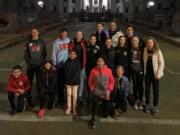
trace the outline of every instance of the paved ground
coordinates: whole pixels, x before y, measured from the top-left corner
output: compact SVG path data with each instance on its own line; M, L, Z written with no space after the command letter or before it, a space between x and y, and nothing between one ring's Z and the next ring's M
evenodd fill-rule
M13 47L7 49L0 52L0 122L0 130L3 135L22 135L35 134L44 135L52 133L59 134L65 134L69 135L74 134L89 134L106 135L113 134L142 135L146 134L149 135L156 134L160 135L163 134L170 135L168 134L179 135L180 133L180 97L180 82L180 61L179 57L180 53L180 49L173 46L158 39L160 46L165 58L166 65L165 74L164 78L160 81L160 113L156 116L152 116L148 114L145 114L139 111L136 111L131 108L129 108L127 113L121 114L121 117L116 120L110 118L106 119L102 119L98 118L98 127L92 131L88 129L87 124L89 111L87 110L87 115L77 118L75 122L71 117L67 117L63 116L63 109L53 109L50 113L48 110L46 119L40 120L35 116L36 108L31 112L26 112L23 114L11 117L7 113L9 108L8 105L6 94L4 90L4 86L7 81L7 76L9 75L12 65L19 64L23 65L24 70L26 67L23 60L24 48L25 44L24 42ZM69 30L71 38L72 38L77 30L81 30L86 33L85 38L94 31L95 23L81 23L81 24L70 26L66 26ZM48 54L50 57L52 45L52 41L57 37L60 30L60 28L52 31L50 31L41 37L48 43ZM142 34L144 33L139 33L144 37L147 37Z

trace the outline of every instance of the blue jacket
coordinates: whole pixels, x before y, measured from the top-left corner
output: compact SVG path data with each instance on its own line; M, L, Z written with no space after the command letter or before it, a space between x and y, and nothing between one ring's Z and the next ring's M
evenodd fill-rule
M64 63L66 62L69 56L68 51L70 40L69 36L68 38L67 36L66 38L62 40L61 38L56 39L53 45L52 54L52 60L54 65L59 66L59 64Z
M122 87L120 94L121 92L121 95L117 94L119 93L120 83L119 85L119 80L117 77L115 80L115 89L114 93L115 95L113 96L117 97L118 96L127 97L130 91L130 85L129 81L127 77L123 76L122 79L122 84L121 89Z

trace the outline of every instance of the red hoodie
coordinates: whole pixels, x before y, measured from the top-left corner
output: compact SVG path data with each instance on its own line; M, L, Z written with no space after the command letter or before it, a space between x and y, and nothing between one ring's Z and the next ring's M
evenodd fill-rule
M105 97L104 97L106 93L110 93L112 92L114 88L115 82L111 69L110 69L106 66L102 67L104 68L94 67L96 68L92 69L90 75L89 80L88 84L89 83L90 90L91 92L95 92L96 95L101 97L103 98L107 98Z
M30 84L29 80L27 76L23 74L21 74L19 78L14 78L14 76L12 75L10 75L6 88L7 91L10 92L17 93L18 91L16 90L20 89L24 90L26 94L27 92L30 88Z

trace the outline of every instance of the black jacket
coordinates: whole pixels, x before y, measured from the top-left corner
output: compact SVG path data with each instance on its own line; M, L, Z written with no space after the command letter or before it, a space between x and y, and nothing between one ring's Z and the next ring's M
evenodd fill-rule
M127 37L129 36L125 35L127 42L127 46L129 50L132 48L132 42L131 44L132 37ZM146 46L145 41L139 36L135 34L134 36L138 36L140 40L140 46L143 48Z
M27 62L28 66L38 66L42 65L45 59L46 59L47 53L46 44L40 39L36 39L38 40L32 40L26 43L25 53L24 56L24 60Z
M107 38L107 36L105 32L103 30L100 35L96 30L95 35L97 40L96 43L100 48L104 48L103 47Z
M114 49L116 50L115 65L117 67L119 65L123 66L126 70L127 69L129 64L129 60L128 62L129 58L129 54L128 49L127 47L120 47L118 46Z
M102 55L105 59L105 61L107 65L112 71L114 74L115 72L115 60L116 52L114 48L112 47L109 49L105 47L104 47L102 51Z
M144 68L143 59L144 48L143 47L139 47L141 48L135 49L131 48L129 56L129 62L130 70L133 71L143 72L143 68L144 70L143 66ZM135 63L133 63L133 53L134 49L135 51L136 49L139 54L139 58L135 58L141 62L139 64Z
M57 74L56 70L51 69L50 71L44 70L41 75L40 77L41 79L41 88L42 92L47 93L52 93L52 94L56 93L57 87Z
M74 60L68 59L65 64L65 84L68 85L79 85L80 83L80 78L81 64L79 60L77 59Z
M100 52L100 47L97 45L91 46L93 45L89 45L87 48L87 58L86 67L90 69L94 68L96 66L96 62Z

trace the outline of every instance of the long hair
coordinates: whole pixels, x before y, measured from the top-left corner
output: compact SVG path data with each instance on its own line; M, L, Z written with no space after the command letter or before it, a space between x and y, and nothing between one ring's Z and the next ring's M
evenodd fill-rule
M123 35L124 36L120 36L118 39L118 46L120 46L120 40L121 38L125 38L125 42L124 47L127 47L127 38Z
M148 37L146 40L146 45L148 41L151 40L153 41L154 45L153 46L153 50L152 48L153 52L153 53L157 53L159 50L159 46L157 41L152 37Z
M84 41L84 33L80 30L79 29L76 33L77 35L78 32L82 32L82 34L83 36L81 41ZM77 39L75 34L74 41L74 43L77 44Z

